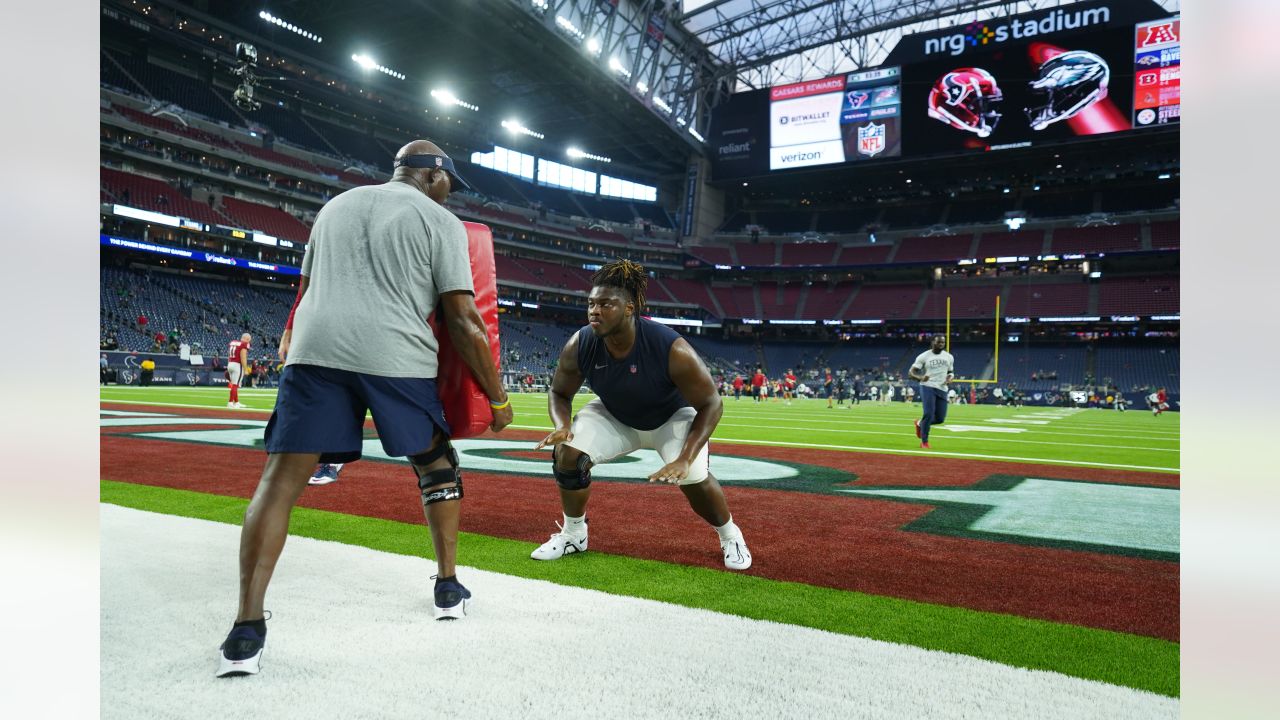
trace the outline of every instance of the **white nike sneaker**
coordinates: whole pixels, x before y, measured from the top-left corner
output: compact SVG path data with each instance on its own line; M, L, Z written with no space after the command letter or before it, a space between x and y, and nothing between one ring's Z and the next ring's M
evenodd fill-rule
M234 406L234 407L239 408L241 409L245 407L241 402L237 401Z
M236 407L236 403L228 401L227 406L229 408L234 408Z
M743 538L739 537L721 542L725 566L732 570L746 570L752 565L752 556Z
M585 531L581 536L572 535L564 532L558 532L551 535L549 540L532 552L530 557L533 559L546 561L558 559L567 554L580 553L586 552L588 545L588 536ZM557 521L557 526L563 530L563 526Z

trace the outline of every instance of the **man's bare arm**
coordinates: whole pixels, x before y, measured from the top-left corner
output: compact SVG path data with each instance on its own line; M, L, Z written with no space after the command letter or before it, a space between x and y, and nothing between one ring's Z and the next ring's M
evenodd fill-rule
M584 378L577 363L578 337L576 332L562 349L548 395L548 412L553 424L553 431L534 447L537 449L557 445L571 440L572 404L573 398L584 382Z
M711 375L692 346L682 338L673 343L669 356L669 371L671 379L684 398L697 412L679 458L691 464L709 439L721 418L723 411L722 401Z

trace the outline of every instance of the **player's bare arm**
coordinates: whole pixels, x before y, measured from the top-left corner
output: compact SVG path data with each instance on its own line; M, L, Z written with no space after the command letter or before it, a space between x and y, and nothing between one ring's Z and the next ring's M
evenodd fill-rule
M287 327L282 333L280 339L278 351L279 360L283 362L286 358L291 342L291 337L292 327ZM300 303L309 286L309 276L302 275L300 278L298 291L292 313Z
M678 339L672 345L669 357L669 371L671 379L683 397L695 409L696 414L679 457L649 477L650 481L677 483L687 476L690 465L702 450L717 426L723 412L722 401L709 372L692 346L685 339Z
M909 375L911 378L920 382L923 382L927 380L927 376L924 374L923 370L917 371L917 368L913 366L914 367L909 368Z
M577 364L578 334L574 332L561 352L548 396L548 411L554 427L554 431L536 445L535 449L556 445L572 440L573 436L570 429L572 418L572 400L585 380Z
M492 352L488 341L486 328L471 293L466 291L454 291L440 294L440 309L443 313L446 327L459 355L467 365L477 382L493 404L500 405L506 403L505 407L493 409L493 422L490 428L497 433L513 421L513 412L501 383L497 368L492 360Z

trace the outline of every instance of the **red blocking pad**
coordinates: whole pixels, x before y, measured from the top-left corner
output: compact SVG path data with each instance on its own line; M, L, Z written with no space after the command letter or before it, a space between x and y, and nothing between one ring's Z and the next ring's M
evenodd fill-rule
M445 420L449 424L453 438L467 438L483 434L492 423L493 417L488 398L459 354L437 309L428 320L439 343L437 387L444 409ZM467 234L475 294L475 302L485 326L495 368L500 357L496 273L491 229L487 225L463 221Z

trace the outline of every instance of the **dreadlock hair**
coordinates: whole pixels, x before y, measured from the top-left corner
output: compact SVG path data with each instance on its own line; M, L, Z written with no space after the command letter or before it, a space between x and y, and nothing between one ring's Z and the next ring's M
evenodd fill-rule
M645 290L647 286L647 273L641 264L625 259L620 259L604 265L592 275L592 287L613 287L622 289L630 293L635 302L637 315L645 309Z

